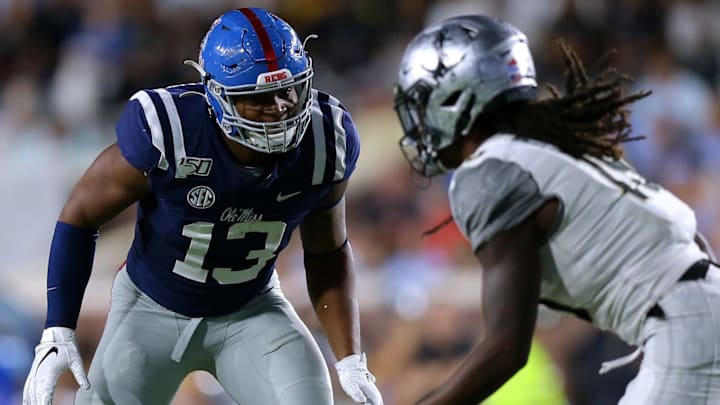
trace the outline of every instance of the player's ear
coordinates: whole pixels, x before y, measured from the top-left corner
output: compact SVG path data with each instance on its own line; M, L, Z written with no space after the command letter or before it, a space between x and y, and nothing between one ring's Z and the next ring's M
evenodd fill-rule
M457 168L470 153L465 153L467 143L465 138L456 138L451 145L443 149L437 151L438 160L445 168L452 169Z

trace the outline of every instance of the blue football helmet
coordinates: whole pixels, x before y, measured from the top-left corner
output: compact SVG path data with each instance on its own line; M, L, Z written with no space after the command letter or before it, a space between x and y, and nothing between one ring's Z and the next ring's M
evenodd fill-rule
M216 121L224 133L231 139L251 149L267 153L283 153L298 146L310 122L312 97L311 89L313 72L311 59L304 49L304 44L290 25L272 13L259 8L243 8L225 13L215 20L201 43L198 62L184 61L200 72L206 95ZM234 97L261 94L281 90L295 90L297 97L297 105L288 117L276 122L253 121L242 117L235 106Z

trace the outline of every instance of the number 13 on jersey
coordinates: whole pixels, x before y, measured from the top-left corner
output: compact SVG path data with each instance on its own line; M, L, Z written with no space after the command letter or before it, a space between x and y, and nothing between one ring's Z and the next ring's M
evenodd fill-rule
M264 249L250 250L244 259L249 260L257 259L257 263L249 268L241 269L234 269L227 267L216 267L208 270L202 267L212 239L212 232L215 224L210 222L196 222L185 225L182 231L182 235L191 239L184 261L176 260L173 270L173 273L192 280L203 283L207 281L208 274L212 272L212 277L220 284L237 284L247 282L255 279L268 262L276 257L277 249L280 245L287 225L280 221L257 221L255 222L242 222L231 225L226 236L226 240L237 240L245 238L248 233L265 234L265 244Z

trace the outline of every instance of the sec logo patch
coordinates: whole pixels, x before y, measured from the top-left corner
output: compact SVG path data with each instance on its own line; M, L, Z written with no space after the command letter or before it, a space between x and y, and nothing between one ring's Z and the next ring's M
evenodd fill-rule
M195 208L200 209L206 209L210 207L214 204L215 200L215 196L213 190L207 186L201 185L193 188L188 192L187 196L187 200L188 204Z

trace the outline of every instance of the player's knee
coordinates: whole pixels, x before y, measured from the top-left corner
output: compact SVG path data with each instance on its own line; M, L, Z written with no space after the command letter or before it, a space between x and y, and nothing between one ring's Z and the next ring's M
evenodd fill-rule
M287 403L329 405L333 404L332 395L332 391L330 381L326 381L321 378L314 378L312 379L303 379L287 386L281 388L278 395L279 403L283 404Z

